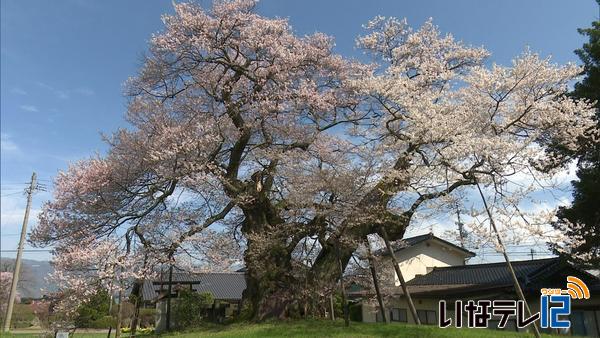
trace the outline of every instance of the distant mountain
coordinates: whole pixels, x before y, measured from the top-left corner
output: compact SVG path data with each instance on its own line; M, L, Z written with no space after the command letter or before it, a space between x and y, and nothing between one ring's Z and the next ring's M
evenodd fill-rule
M43 295L57 290L56 285L47 282L46 277L54 270L49 261L40 261L28 259L23 259L21 267L21 276L19 280L18 289L21 298L39 298ZM0 260L0 271L8 271L13 272L15 260L14 258L6 258L2 257Z

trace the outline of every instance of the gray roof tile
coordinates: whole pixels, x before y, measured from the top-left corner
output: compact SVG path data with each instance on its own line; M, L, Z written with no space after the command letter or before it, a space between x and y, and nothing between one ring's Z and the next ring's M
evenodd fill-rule
M242 294L246 287L245 273L232 272L230 273L201 273L197 274L183 273L173 273L172 279L174 285L180 284L191 284L193 290L200 292L211 292L215 299L228 300L241 300ZM162 291L166 292L168 285L168 275L164 274L161 279L153 280L145 280L143 284L142 295L144 301L153 301L159 296L162 283Z
M500 263L480 264L445 267L436 267L430 273L416 277L407 284L411 285L451 285L456 284L487 285L506 285L512 283L512 279L505 261ZM559 265L559 258L550 258L544 259L512 262L512 265L518 278L525 282L530 282L539 272Z

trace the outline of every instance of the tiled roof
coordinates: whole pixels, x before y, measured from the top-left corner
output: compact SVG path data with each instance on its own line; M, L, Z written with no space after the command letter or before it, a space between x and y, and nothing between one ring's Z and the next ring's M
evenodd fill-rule
M196 274L177 272L173 272L172 277L172 281L175 282L182 282L186 283L195 282L201 282L201 278L202 274ZM168 281L168 273L164 273L162 277L163 282L164 281Z
M467 256L474 257L475 253L458 246L450 242L436 236L432 233L427 233L429 234L425 234L407 238L391 243L395 253L409 247L413 246L425 241L430 240L435 240L444 244L451 247L461 251L467 254ZM388 250L384 248L379 250L375 252L375 255L389 255Z
M466 294L482 294L496 290L511 290L514 286L511 275L505 262L445 267L437 267L427 274L418 276L407 282L408 290L417 297L459 297ZM580 278L585 282L592 293L600 291L600 279L574 266L563 259L556 257L553 258L512 262L513 268L525 293L539 295L540 287L564 288L567 275L574 275ZM351 292L350 296L359 297L367 295L370 291L360 290L355 292ZM403 295L402 290L399 286L394 294Z
M242 298L242 294L246 287L245 273L208 273L201 276L201 283L194 287L194 290L201 292L208 291L212 293L215 299L230 299L230 300Z
M451 285L455 284L488 285L507 285L512 283L512 278L505 262L500 263L480 264L446 267L437 267L427 274L415 277L407 284L414 285ZM556 267L560 262L559 258L551 258L538 260L518 261L512 262L512 265L518 278L526 284L532 281L536 277L538 272Z
M228 300L241 300L242 294L246 287L245 273L231 272L233 273L202 273L198 274L180 273L173 273L172 279L174 285L191 284L193 290L200 292L210 292L215 299ZM168 280L166 274L162 280L145 280L142 289L142 296L145 302L155 300L160 293L162 283L162 291L166 292L168 285Z

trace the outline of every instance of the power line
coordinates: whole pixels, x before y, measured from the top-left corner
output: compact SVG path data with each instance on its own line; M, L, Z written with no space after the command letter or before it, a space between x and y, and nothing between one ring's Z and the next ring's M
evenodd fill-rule
M23 249L22 252L50 252L53 250L49 249ZM5 250L0 250L0 252L17 252L20 250L16 249L9 249Z
M25 193L24 191L17 191L19 192L10 193L1 195L1 197L5 197L17 195L21 195Z

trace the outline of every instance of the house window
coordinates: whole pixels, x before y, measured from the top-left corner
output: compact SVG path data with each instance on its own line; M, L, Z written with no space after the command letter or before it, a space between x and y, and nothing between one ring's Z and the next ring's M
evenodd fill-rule
M422 324L433 325L437 325L437 320L436 311L432 310L417 310L417 315L421 323Z
M390 317L391 321L400 322L407 322L407 310L402 308L394 308L390 309Z

